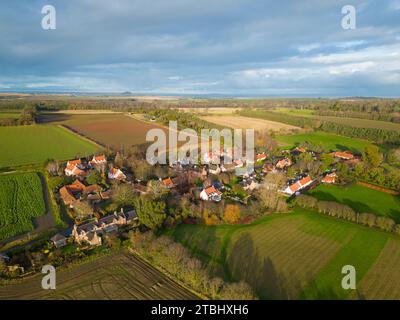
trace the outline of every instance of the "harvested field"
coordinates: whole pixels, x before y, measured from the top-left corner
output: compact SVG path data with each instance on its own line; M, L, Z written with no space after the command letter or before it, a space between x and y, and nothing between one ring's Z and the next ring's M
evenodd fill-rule
M284 132L295 130L302 130L301 128L277 122L261 119L239 116L228 116L206 116L200 117L204 120L225 127L236 129L253 129L257 131L270 131L268 130Z
M178 109L184 112L189 112L198 115L208 116L209 115L232 115L236 112L237 112L243 109L241 108L233 108L223 107L219 108L215 107L211 108L180 108Z
M0 300L7 299L20 299L24 300L39 299L57 300L61 299L76 300L112 300L116 299L127 300L161 300L174 299L178 300L187 299L199 299L198 297L169 278L135 255L128 252L121 252L110 255L101 257L89 262L57 272L57 289L48 291L41 288L42 274L25 280L20 283L7 286L0 289Z
M146 142L146 135L149 130L155 128L164 129L162 127L155 124L151 124L120 114L113 113L107 114L76 115L55 113L57 114L45 114L41 116L41 121L46 123L50 122L62 125L104 146L108 146L114 149L121 149L122 146L128 147L134 145L142 144Z

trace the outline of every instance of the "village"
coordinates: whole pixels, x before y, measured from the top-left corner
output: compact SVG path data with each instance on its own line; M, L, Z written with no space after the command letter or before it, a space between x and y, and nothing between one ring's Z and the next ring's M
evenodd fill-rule
M103 155L96 155L89 159L74 159L67 162L63 174L74 181L59 188L57 194L59 201L65 206L73 224L68 232L58 233L49 240L56 247L66 246L68 238L78 245L83 244L93 246L102 244L102 236L116 231L123 226L134 224L139 225L140 221L134 206L121 206L109 213L104 205L112 202L115 186L122 185L126 186L134 192L139 197L161 192L174 199L178 199L189 194L190 202L212 202L218 205L223 198L230 203L239 203L245 206L263 184L268 176L273 176L278 173L286 177L283 186L271 186L271 193L274 189L283 197L291 198L321 183L328 184L335 184L339 180L334 165L317 176L312 176L307 169L300 172L291 173L291 168L300 161L302 155L308 154L314 162L318 160L324 155L309 151L303 147L296 147L290 150L282 150L280 156L269 156L267 152L260 152L255 155L255 163L249 163L245 158L232 161L232 150L213 151L203 155L203 165L195 165L179 160L168 165L163 172L169 176L157 176L154 180L143 181L134 178L134 174L125 168L115 167L114 158ZM360 159L348 151L337 151L328 154L334 161L339 162L356 163ZM91 183L89 177L95 173L103 176L103 183Z

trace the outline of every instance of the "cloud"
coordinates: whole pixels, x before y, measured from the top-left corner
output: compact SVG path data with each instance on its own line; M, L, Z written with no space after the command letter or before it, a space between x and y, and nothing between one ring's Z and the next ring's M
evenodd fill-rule
M129 91L143 93L210 93L262 95L267 94L353 95L357 94L380 95L398 95L399 46L400 30L397 7L398 0L389 3L354 0L353 4L357 10L357 30L345 30L341 28L341 7L348 3L344 0L308 1L287 0L280 2L269 0L202 0L155 0L150 2L142 0L88 0L52 1L57 11L57 30L43 31L40 27L42 0L22 0L17 2L0 2L0 35L2 42L0 53L0 90L19 89L70 91L113 92Z

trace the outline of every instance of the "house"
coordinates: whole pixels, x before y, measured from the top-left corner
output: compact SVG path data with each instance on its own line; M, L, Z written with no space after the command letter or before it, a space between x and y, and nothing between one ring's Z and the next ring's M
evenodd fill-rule
M340 151L336 151L338 152L333 152L332 155L337 158L344 160L352 160L354 159L354 155L351 153L347 151L342 152Z
M137 214L135 210L131 210L125 213L121 208L121 212L113 212L115 213L101 218L97 220L78 226L74 225L72 232L72 236L75 242L79 244L86 243L90 245L101 245L102 243L101 236L107 233L110 233L118 230L122 226L129 224L134 221L138 220Z
M266 163L263 165L262 172L266 174L272 172L276 171L275 170L275 168L273 164L271 163Z
M112 167L109 172L108 174L108 178L111 179L119 180L121 181L126 179L127 178L125 174L119 169Z
M221 164L220 169L221 167L221 172L227 172L235 170L236 166L234 163L223 163L225 164Z
M235 175L239 177L250 177L254 172L254 167L250 165L246 165L248 166L236 168L235 171Z
M63 235L59 233L58 233L51 238L50 237L50 241L56 248L60 248L63 247L67 245L67 238Z
M236 159L238 160L234 160L233 162L235 166L235 168L240 168L244 166L244 164L242 160L240 159Z
M298 155L306 152L306 149L303 147L298 147L294 148L292 151L291 149L291 154L296 155Z
M68 161L66 166L65 173L68 176L81 176L81 177L86 175L85 168L83 165L81 160L79 159L75 160L72 160Z
M216 175L218 175L221 171L221 169L219 165L215 164L211 164L209 167L209 173Z
M63 201L65 205L69 206L72 208L75 203L80 199L82 195L88 196L88 200L94 200L94 196L101 194L101 187L96 184L94 185L86 186L81 182L79 180L75 180L72 184L64 186L59 190L60 196Z
M276 168L279 169L285 169L286 167L290 167L292 165L292 161L288 158L284 158L284 159L279 160L276 165Z
M162 185L167 188L170 189L174 187L175 187L175 185L172 180L171 178L167 178L162 180Z
M216 164L220 163L220 155L219 153L210 151L210 152L203 154L203 163L205 164L209 164L211 163Z
M322 179L321 182L323 183L334 184L336 181L337 176L336 173L330 173L326 174Z
M205 201L213 201L217 202L221 201L222 197L222 193L215 188L214 186L210 186L210 187L203 189L200 194L200 198Z
M292 195L308 186L313 183L313 181L310 176L307 176L288 186L287 187L287 188L282 191L287 194Z
M103 167L107 165L107 160L104 154L99 156L93 156L92 160L90 162L91 165L97 167L99 167L103 166Z
M260 153L256 155L256 162L262 161L266 160L267 157L266 153Z
M59 190L60 196L60 197L66 206L68 206L72 207L73 205L77 200L72 193L71 193L67 187L66 185Z
M243 181L243 189L247 191L252 191L259 188L260 184L256 181L253 179L247 179Z

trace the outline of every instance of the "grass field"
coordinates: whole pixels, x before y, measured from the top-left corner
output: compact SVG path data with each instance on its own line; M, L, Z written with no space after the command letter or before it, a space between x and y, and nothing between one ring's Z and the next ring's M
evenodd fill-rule
M128 147L134 145L141 144L146 142L146 135L149 130L155 128L163 128L154 124L150 124L121 114L90 114L92 115L51 114L51 115L43 115L41 121L61 124L101 144L119 150L123 146Z
M44 162L48 159L54 159L63 160L73 158L78 155L83 156L92 154L98 150L97 146L62 128L56 126L46 125L34 125L32 126L4 127L0 127L0 167L4 167L21 165Z
M87 300L91 299L96 300L108 300L112 299L131 300L159 300L174 299L178 300L191 299L198 299L198 297L191 293L138 257L128 252L115 253L111 256L103 256L92 261L57 272L57 288L54 290L43 290L40 285L43 274L23 281L21 283L0 288L0 300L7 299L21 299L25 300L38 299L50 299Z
M220 116L216 116L206 116L200 117L204 120L224 127L236 129L249 129L249 128L260 131L270 131L268 130L277 131L282 131L301 130L301 128L277 122L261 119L239 116L232 116L228 115Z
M362 213L364 212L373 213L390 217L396 220L397 223L400 223L400 197L398 196L391 195L381 191L375 190L359 185L354 185L347 187L331 185L319 185L318 187L310 191L309 194L320 200L333 201L339 202L350 206L357 212Z
M209 266L211 272L223 276L228 279L245 280L253 287L261 298L284 299L312 299L385 298L400 299L400 289L394 285L400 283L400 276L395 270L400 267L400 238L394 235L378 231L301 209L296 209L294 213L284 214L276 214L262 218L249 225L217 226L191 225L179 225L170 235L188 247ZM356 268L357 292L346 291L341 288L342 270L343 265L352 265ZM377 289L371 286L379 280L380 269L394 271L388 274L384 274Z
M45 214L45 207L41 182L37 173L24 173L22 174L14 174L0 175L0 241L18 234L30 231L34 229L33 223L33 219Z
M18 118L20 115L20 113L12 113L6 112L4 113L0 112L0 119L3 118Z
M294 145L298 143L310 142L315 145L319 145L328 150L349 150L360 153L366 148L364 147L371 145L369 141L341 136L318 131L309 133L292 135L280 135L275 138L280 142L286 145Z

